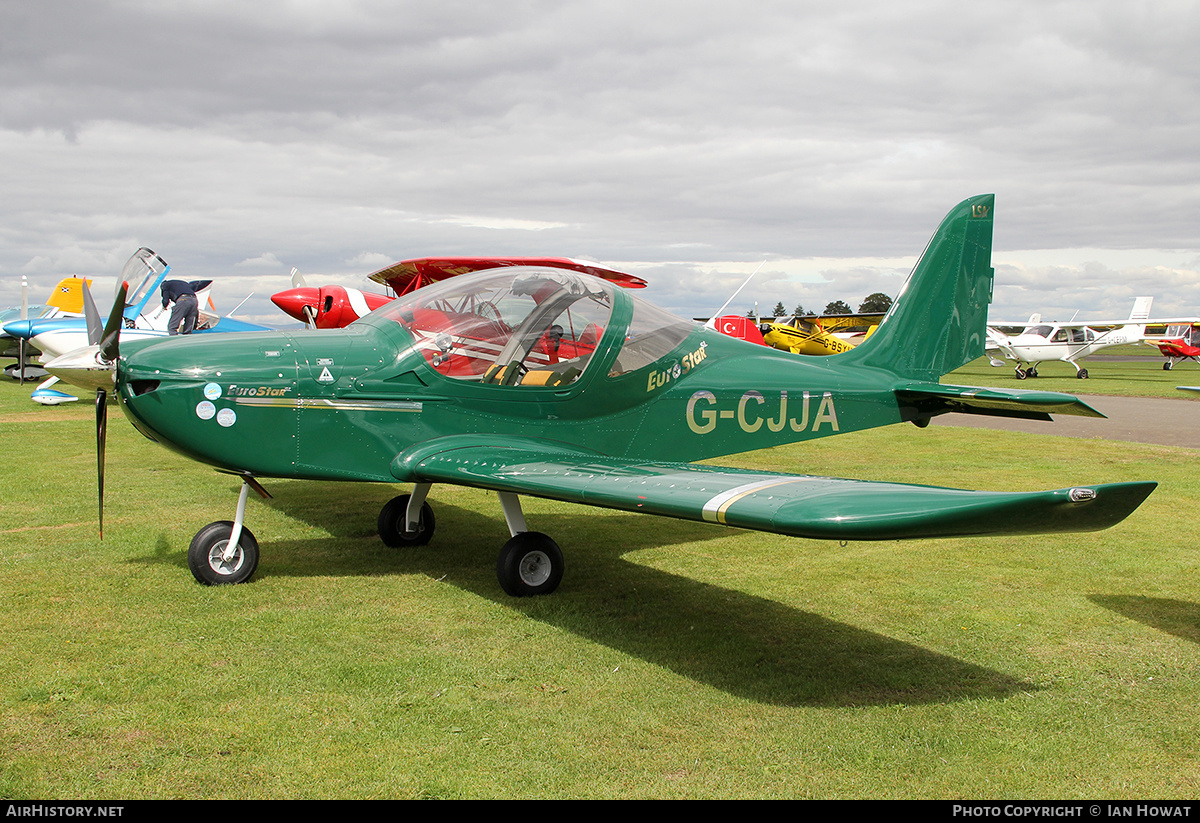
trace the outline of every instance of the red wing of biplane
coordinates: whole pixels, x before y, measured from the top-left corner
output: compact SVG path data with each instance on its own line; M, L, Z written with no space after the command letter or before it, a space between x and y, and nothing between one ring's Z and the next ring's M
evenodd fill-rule
M532 266L558 268L594 275L626 288L644 288L648 283L641 278L614 270L597 263L566 258L504 257L429 257L401 261L369 275L369 279L389 287L398 295L405 295L425 286L459 275L481 270L515 266ZM321 329L343 328L360 317L390 302L394 297L335 285L317 288L301 286L271 295L272 302L291 317Z
M511 266L526 266L560 268L597 276L626 288L644 288L648 283L641 278L618 271L594 262L552 257L430 257L402 261L380 270L368 276L370 280L388 285L399 295L403 295L423 286L452 277L476 271Z

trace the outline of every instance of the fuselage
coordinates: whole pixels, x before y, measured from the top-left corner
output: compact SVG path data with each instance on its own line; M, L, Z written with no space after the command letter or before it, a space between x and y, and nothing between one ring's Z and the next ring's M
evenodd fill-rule
M543 287L523 316L512 315L513 296L484 301L466 276L442 293L423 289L341 330L282 331L140 344L125 348L117 368L122 409L144 434L187 456L228 470L264 476L391 481L404 478L392 461L415 444L453 435L520 437L608 456L667 462L686 462L898 422L905 418L895 398L895 375L874 368L839 369L838 358L805 359L735 339L673 318L623 290L592 280L588 298Z

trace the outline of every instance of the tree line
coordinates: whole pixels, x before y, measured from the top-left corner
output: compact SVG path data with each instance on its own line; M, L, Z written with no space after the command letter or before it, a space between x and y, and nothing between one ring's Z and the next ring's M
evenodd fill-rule
M772 312L771 316L777 318L788 316L827 315L850 314L855 313L848 304L841 300L836 300L827 303L823 311L818 312L807 310L801 305L797 305L793 311L789 313L781 301L777 303ZM884 293L878 292L867 296L859 306L857 313L882 313L888 311L893 301L891 297ZM752 310L747 313L747 317L754 317L756 313Z

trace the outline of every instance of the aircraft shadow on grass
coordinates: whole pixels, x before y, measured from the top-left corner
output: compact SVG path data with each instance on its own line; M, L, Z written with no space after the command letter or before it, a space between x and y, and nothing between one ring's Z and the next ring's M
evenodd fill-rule
M1087 598L1097 605L1127 618L1188 641L1200 644L1200 604L1177 599L1128 595L1091 595Z
M728 531L688 521L649 519L641 515L605 514L602 529L608 540L573 556L570 582L552 602L537 598L512 599L499 588L487 562L495 552L497 525L495 518L439 501L440 536L427 546L391 549L379 542L366 498L377 492L383 500L394 491L383 486L346 501L346 511L332 510L326 486L298 481L265 503L283 514L314 526L329 535L314 539L273 541L258 580L277 575L426 575L520 611L530 617L736 696L766 704L847 708L886 705L916 705L972 699L996 699L1038 688L1009 675L780 603L623 560L623 555L640 550L719 539ZM581 508L579 513L539 513L534 516L561 534L596 534L596 513ZM155 561L186 565L185 546L166 549L161 540Z

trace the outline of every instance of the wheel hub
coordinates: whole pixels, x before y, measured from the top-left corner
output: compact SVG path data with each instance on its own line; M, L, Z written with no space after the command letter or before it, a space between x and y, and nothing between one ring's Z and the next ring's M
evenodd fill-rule
M232 575L240 569L244 561L245 557L239 546L230 547L228 541L219 541L213 545L209 552L209 564L213 571L222 575Z
M532 551L522 557L518 567L519 576L523 583L530 586L539 586L545 583L552 573L552 564L549 557L542 551Z

